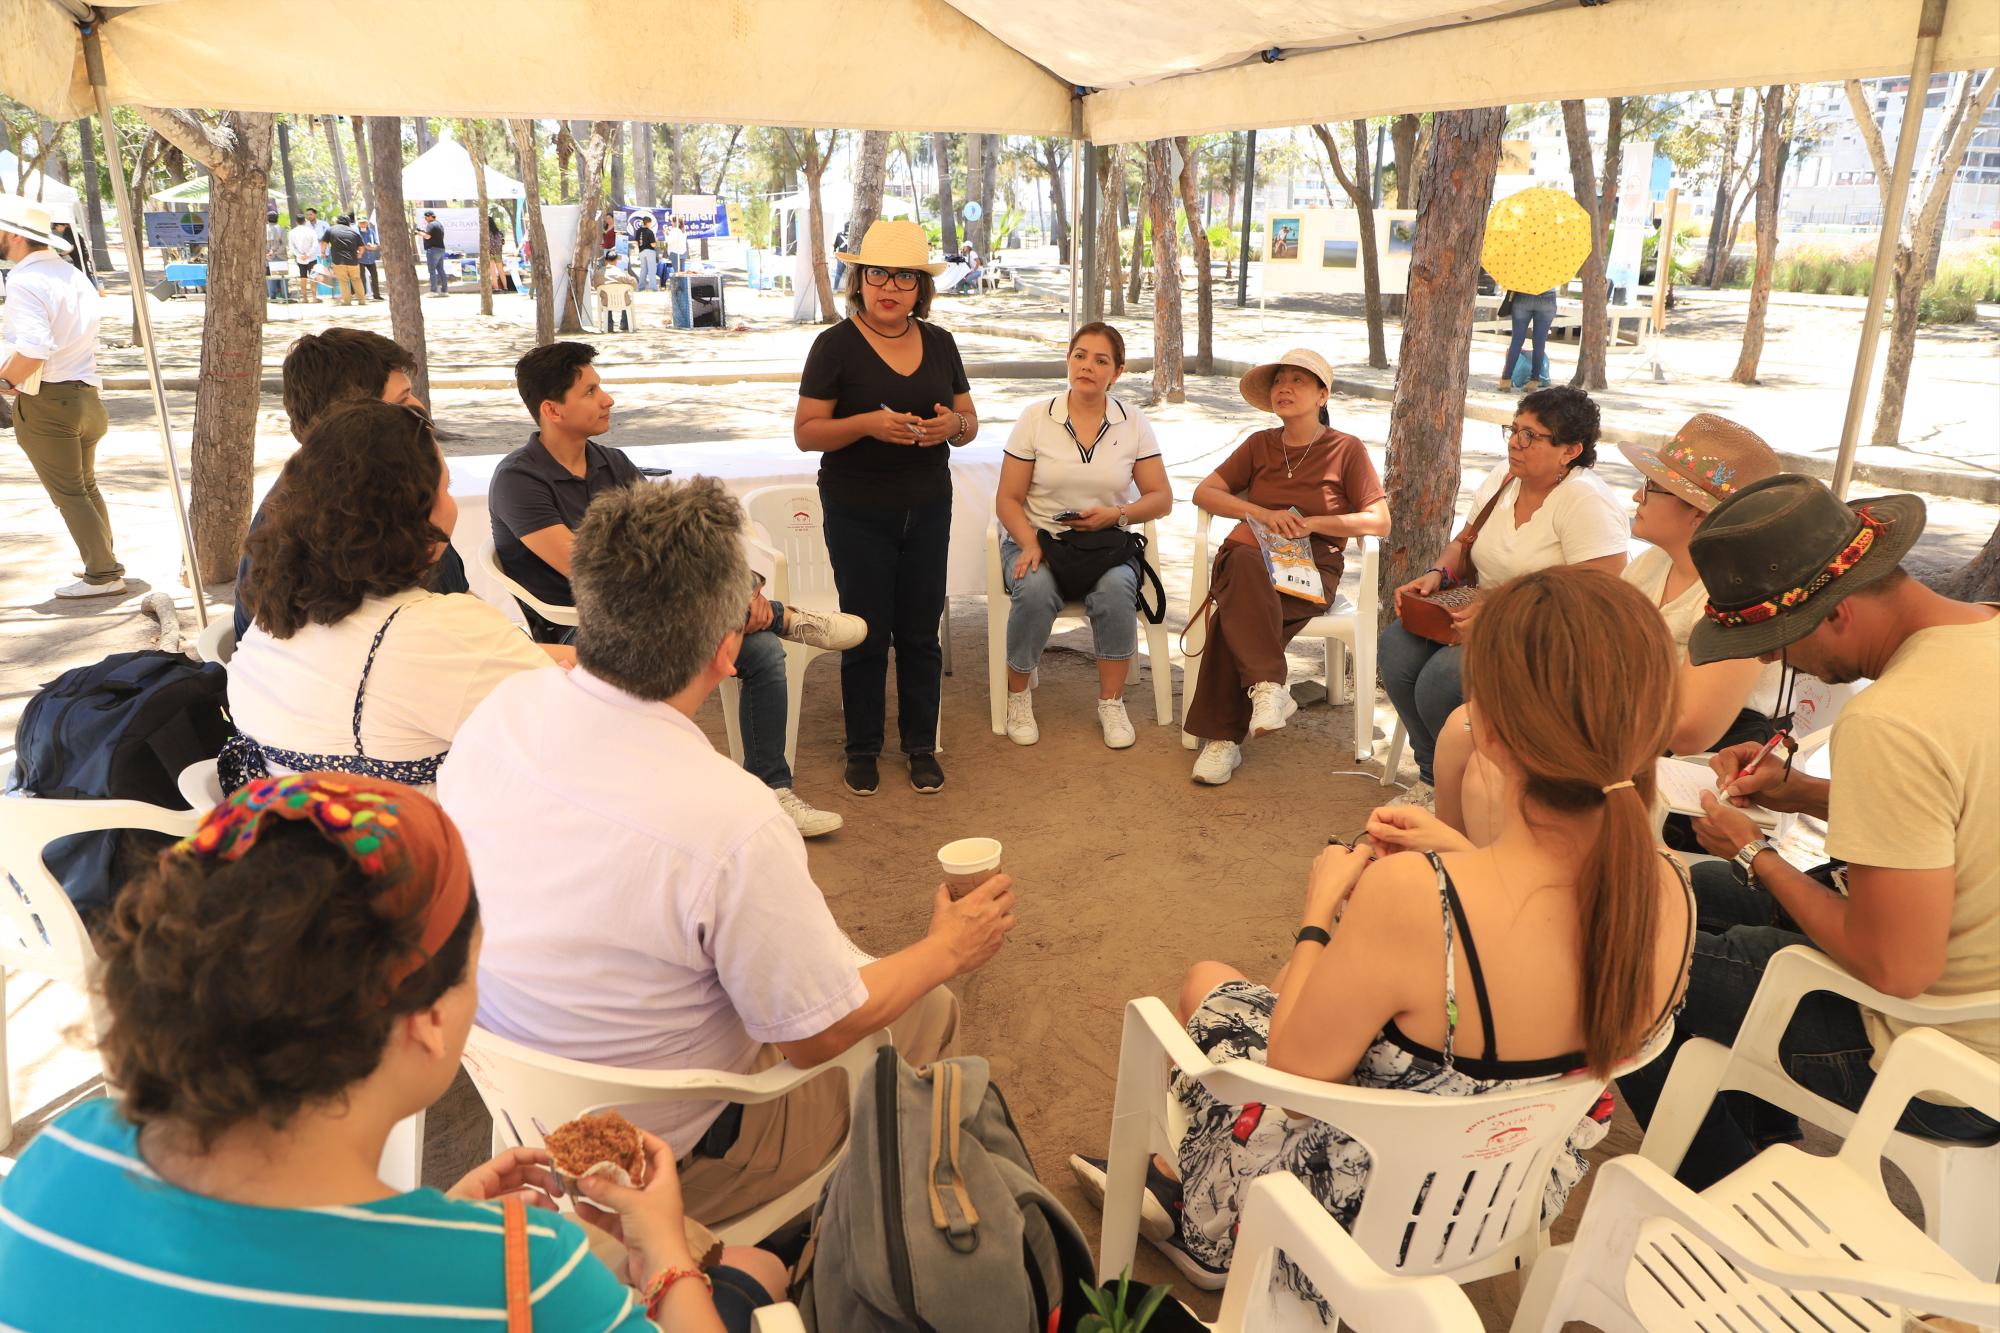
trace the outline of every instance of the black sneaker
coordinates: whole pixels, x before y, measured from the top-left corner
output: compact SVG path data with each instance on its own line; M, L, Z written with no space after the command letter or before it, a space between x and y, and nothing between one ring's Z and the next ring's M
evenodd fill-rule
M909 756L911 786L920 794L927 795L936 794L941 788L945 780L943 771L932 753Z
M878 757L857 755L847 757L843 781L847 790L857 796L865 797L874 795L879 786Z

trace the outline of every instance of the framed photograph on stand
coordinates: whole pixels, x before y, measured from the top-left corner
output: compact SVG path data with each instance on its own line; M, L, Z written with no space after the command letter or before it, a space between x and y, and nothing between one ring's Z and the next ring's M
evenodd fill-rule
M1301 243L1302 219L1300 215L1272 215L1269 225L1269 252L1266 257L1269 262L1299 262L1301 253Z

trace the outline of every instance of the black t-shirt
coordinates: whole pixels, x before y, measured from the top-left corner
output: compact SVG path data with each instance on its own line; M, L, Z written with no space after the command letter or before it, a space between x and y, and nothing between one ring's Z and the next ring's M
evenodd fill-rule
M445 233L442 224L437 222L431 222L426 229L425 248L443 250L445 246Z
M550 604L573 605L569 579L530 550L520 538L560 523L574 531L581 523L592 498L603 491L637 483L641 475L623 450L589 441L585 448L586 475L578 478L548 453L537 430L525 445L506 456L494 471L488 493L491 529L499 562L505 572L539 599Z
M916 323L924 352L916 372L905 377L889 367L850 318L823 331L814 341L801 376L800 395L805 398L834 401L833 417L842 418L888 408L929 418L936 415L938 403L949 407L959 393L969 392L969 382L955 341L948 332L927 322ZM867 508L903 508L950 498L949 446L921 447L889 443L870 437L824 455L817 478L823 494L837 502Z
M637 247L642 250L656 250L657 242L656 232L649 226L642 226L634 232L634 241Z
M360 261L360 249L364 240L355 228L337 223L328 228L322 239L328 247L328 258L333 265L346 266L357 265Z

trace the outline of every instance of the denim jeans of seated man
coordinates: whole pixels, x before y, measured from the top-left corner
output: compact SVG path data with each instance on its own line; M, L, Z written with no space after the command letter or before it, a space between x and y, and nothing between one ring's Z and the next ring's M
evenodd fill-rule
M1011 598L1006 630L1006 658L1009 669L1026 674L1035 670L1065 601L1046 563L1017 580L1012 573L1022 550L1008 534L1000 542L1003 578ZM1083 601L1092 630L1094 653L1099 660L1127 660L1136 655L1138 635L1136 604L1139 580L1137 569L1130 562L1107 570Z
M1618 1082L1618 1090L1642 1126L1649 1124L1678 1050L1690 1037L1701 1037L1732 1045L1771 957L1787 946L1812 944L1766 890L1742 883L1732 862L1701 862L1691 871L1696 893L1697 931L1686 999L1670 1046L1653 1063ZM1872 1048L1855 1001L1825 991L1804 996L1778 1046L1784 1072L1806 1089L1849 1110L1857 1110L1873 1083ZM1677 1173L1682 1184L1703 1190L1753 1158L1763 1147L1801 1137L1797 1118L1748 1094L1728 1093L1711 1106ZM1985 1140L2000 1135L2000 1124L1972 1109L1912 1100L1897 1127L1907 1133L1943 1140Z

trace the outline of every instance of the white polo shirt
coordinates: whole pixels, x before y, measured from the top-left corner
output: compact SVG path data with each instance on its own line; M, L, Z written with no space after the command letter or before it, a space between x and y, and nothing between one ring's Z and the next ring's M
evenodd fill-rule
M1054 517L1062 512L1128 503L1139 496L1133 472L1137 461L1161 457L1161 450L1147 416L1114 397L1107 397L1105 416L1091 440L1080 439L1069 419L1069 393L1024 407L1004 447L1008 456L1032 463L1034 470L1024 506L1031 523L1040 530L1061 534L1071 530Z
M78 269L52 250L36 250L17 263L8 274L4 317L0 317L0 343L27 357L43 359L43 383L79 381L101 388L95 357L99 326L99 295L90 282Z
M439 779L439 795L467 844L485 932L479 975L478 1022L485 1028L541 1050L594 1062L641 1068L749 1070L762 1045L814 1037L860 1007L868 996L857 963L808 870L803 840L768 788L715 749L694 722L668 704L637 699L579 667L570 672L528 672L502 683L459 731ZM723 1103L677 1101L626 1110L685 1155L723 1108Z

